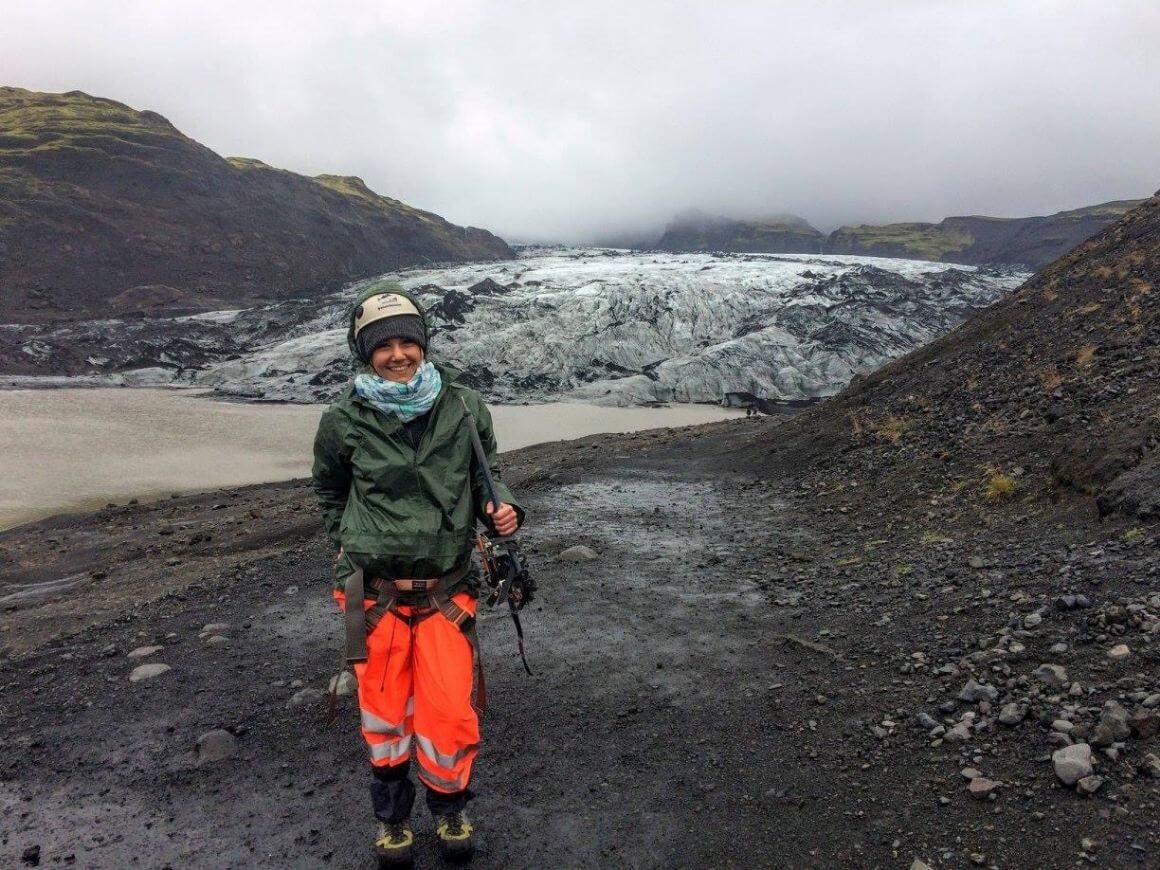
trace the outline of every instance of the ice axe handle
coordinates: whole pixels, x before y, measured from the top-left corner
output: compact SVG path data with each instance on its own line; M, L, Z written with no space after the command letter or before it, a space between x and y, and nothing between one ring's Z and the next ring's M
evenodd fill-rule
M463 405L469 428L469 432L476 457L483 474L488 494L494 510L498 511L500 503L492 476L474 417L467 406L465 401L461 396L461 401Z

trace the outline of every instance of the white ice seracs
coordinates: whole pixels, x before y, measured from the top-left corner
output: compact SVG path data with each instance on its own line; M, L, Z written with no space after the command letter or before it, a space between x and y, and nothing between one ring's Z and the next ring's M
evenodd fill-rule
M719 402L732 391L774 400L798 400L832 395L858 373L869 371L955 327L971 311L987 305L1018 285L1026 274L920 261L842 256L800 255L631 253L598 249L560 249L513 261L401 272L393 276L418 295L430 311L433 330L432 355L457 367L492 400L515 402L569 400L625 405L659 402ZM215 365L195 375L196 382L238 395L295 401L320 401L335 394L350 374L343 319L356 287L322 303L311 321L237 359ZM495 282L473 292L485 278Z

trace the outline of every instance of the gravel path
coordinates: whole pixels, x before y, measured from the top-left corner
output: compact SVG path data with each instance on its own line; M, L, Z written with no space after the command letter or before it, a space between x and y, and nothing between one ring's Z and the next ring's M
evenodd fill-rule
M737 421L705 428L692 440L669 433L596 438L528 453L519 460L533 521L523 536L543 593L526 620L533 677L523 675L509 621L489 618L481 626L491 702L475 784L481 867L909 866L916 857L933 866L1157 866L1158 783L1142 767L1157 738L1124 738L1116 760L1095 750L1104 788L1088 799L1063 786L1052 771L1053 728L1041 718L1069 702L1039 691L1034 672L1060 637L1133 595L1126 627L1055 657L1092 691L1070 716L1083 729L1097 724L1087 709L1119 696L1133 713L1156 688L1150 595L1157 575L1156 539L1115 529L1070 551L1059 539L987 536L988 549L966 533L921 547L901 532L852 534L840 503L723 471L720 437L767 424ZM118 594L119 611L74 634L50 633L35 617L76 612L22 602L4 617L35 644L5 633L11 650L0 677L0 857L6 863L89 866L370 866L368 776L352 698L343 698L339 724L324 728L321 693L338 667L339 621L328 591L329 555L319 535L300 528L308 493L301 486L249 490L243 496L269 502L254 523L270 534L248 554L214 555L193 578L155 577L156 596ZM1063 564L1069 587L1083 585L1091 607L1064 611L1052 606ZM1031 712L1014 729L994 723L1001 704L1024 699ZM969 678L997 687L995 703L957 699ZM435 864L425 811L419 809L421 867ZM572 562L556 558L576 543L594 549L596 560ZM1034 612L1043 622L1010 635L1010 614ZM940 736L969 713L966 742ZM212 495L185 508L189 517L211 516ZM1107 658L1114 641L1132 646L1133 662ZM136 667L167 664L171 670L130 682ZM112 577L89 583L83 593L105 598ZM119 529L129 522L107 517L74 521ZM969 657L1000 645L1004 656ZM283 521L297 538L269 531Z

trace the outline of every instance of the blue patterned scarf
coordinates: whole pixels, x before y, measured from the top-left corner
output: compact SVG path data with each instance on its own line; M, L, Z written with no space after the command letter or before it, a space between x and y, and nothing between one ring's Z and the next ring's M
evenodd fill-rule
M425 361L418 369L412 379L406 383L399 383L382 378L375 374L364 372L357 375L354 384L357 394L384 414L397 416L405 423L421 416L431 410L440 391L442 383L440 374L431 362Z

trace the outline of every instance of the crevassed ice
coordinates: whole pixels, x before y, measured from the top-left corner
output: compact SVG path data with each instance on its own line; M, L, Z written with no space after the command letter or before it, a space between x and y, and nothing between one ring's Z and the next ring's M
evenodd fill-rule
M991 303L1023 282L1027 273L918 261L854 256L636 253L598 249L557 249L510 261L401 272L390 275L418 294L433 316L432 356L460 368L489 399L502 402L572 400L622 405L662 402L720 402L729 393L746 393L773 400L811 399L836 393L857 373L869 371L952 329L972 311ZM338 393L351 370L345 338L345 312L364 281L321 303L315 317L244 356L197 373L193 380L228 393L293 401L323 401ZM470 288L489 278L501 287L498 292L470 292Z

